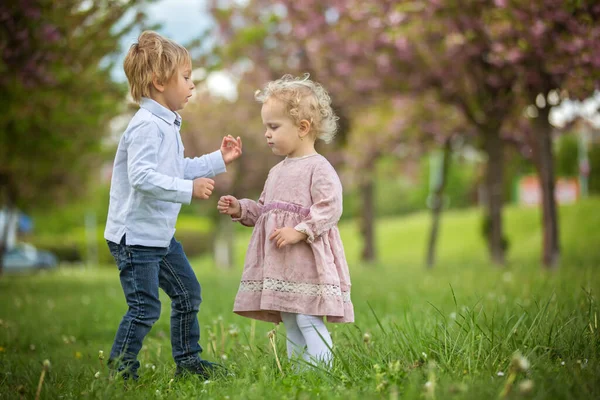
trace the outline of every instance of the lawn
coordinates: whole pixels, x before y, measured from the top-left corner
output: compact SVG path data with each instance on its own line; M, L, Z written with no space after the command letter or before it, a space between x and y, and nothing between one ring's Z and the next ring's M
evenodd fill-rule
M378 264L366 265L358 262L360 247L356 224L350 222L341 226L353 280L352 297L356 312L356 323L348 325L328 324L334 341L335 363L331 371L316 369L295 375L285 357L285 328L248 320L231 313L241 268L229 271L215 269L208 257L191 261L202 285L204 301L199 316L205 358L223 363L233 373L225 379L204 382L194 378L172 381L175 366L170 355L168 298L164 296L162 316L147 338L139 359L142 364L140 381L126 385L110 377L99 351L108 356L115 330L126 309L115 266L87 268L65 267L55 272L25 276L0 277L0 399L35 398L45 359L51 361L49 371L45 373L40 399L111 398L160 399L166 398L247 399L340 399L391 398L485 399L502 397L535 399L600 398L600 345L598 296L600 288L600 198L560 208L562 262L557 271L547 271L539 266L541 238L539 210L507 207L504 221L510 244L507 268L490 266L480 232L481 215L477 209L444 214L436 267L427 271L423 265L430 216L426 213L377 221ZM240 266L249 235L249 229L238 234L238 259ZM275 333L273 345L266 334L274 328Z

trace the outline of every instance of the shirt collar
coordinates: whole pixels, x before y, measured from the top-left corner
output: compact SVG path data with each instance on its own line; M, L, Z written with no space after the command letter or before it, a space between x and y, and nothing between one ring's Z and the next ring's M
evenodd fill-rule
M160 118L166 122L170 125L174 124L180 127L181 125L181 116L176 112L171 111L154 100L143 96L140 102L140 107L145 109Z

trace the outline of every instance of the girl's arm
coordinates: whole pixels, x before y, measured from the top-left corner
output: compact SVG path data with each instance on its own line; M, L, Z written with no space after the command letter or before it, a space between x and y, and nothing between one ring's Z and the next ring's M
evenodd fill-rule
M342 186L338 176L334 169L330 164L316 169L312 177L311 192L313 204L310 208L310 212L307 218L295 227L296 230L307 235L306 241L310 243L336 225L342 214Z
M264 204L265 191L264 193L264 189L258 201L256 201L249 199L239 199L240 208L241 212L239 217L237 218L232 217L232 221L239 221L242 225L251 227L255 226L256 222L262 213L262 209Z

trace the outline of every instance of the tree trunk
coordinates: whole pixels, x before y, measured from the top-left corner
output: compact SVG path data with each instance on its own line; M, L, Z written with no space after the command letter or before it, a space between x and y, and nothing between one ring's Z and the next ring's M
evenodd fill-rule
M536 142L534 148L537 153L534 158L542 192L542 215L543 237L543 250L542 259L543 263L546 268L554 268L558 266L560 255L559 232L556 201L555 194L555 187L551 130L548 118L549 110L547 106L538 110L540 114L533 121L534 130L532 139Z
M5 252L7 251L8 238L10 231L10 227L13 209L15 204L16 194L9 175L0 175L0 210L6 213L4 220L5 220L5 225L0 227L0 277L3 273L4 259Z
M429 239L427 254L427 267L432 268L435 262L435 251L438 234L439 223L443 207L443 194L446 183L451 153L451 141L449 137L444 144L441 167L441 171L439 171L438 179L433 189L430 206L432 210L432 224ZM437 172L431 171L429 173L435 173Z
M374 176L375 158L373 157L366 163L359 187L359 194L361 198L361 211L359 220L360 226L360 231L363 238L363 247L361 255L361 260L369 262L373 262L376 258L375 243L375 237L374 216L375 212L374 195Z
M502 218L503 196L503 167L504 163L503 146L503 142L499 135L498 129L491 129L484 130L484 150L488 157L485 180L486 196L486 217L485 230L491 261L495 264L501 266L505 265L505 248L506 244L504 240Z
M215 263L218 267L228 269L233 268L234 262L234 225L229 217L220 217L218 224L218 230L214 246Z

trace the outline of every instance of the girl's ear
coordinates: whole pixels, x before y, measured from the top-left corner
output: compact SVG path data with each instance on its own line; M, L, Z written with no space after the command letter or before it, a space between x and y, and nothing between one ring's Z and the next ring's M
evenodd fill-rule
M156 76L154 76L152 80L152 84L156 90L162 93L165 89L165 85L160 82Z
M299 133L301 137L307 136L310 131L311 127L311 123L309 121L304 119L305 120L301 120L299 124Z

